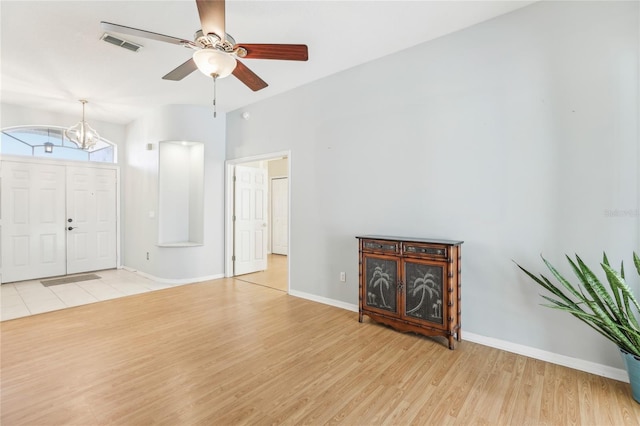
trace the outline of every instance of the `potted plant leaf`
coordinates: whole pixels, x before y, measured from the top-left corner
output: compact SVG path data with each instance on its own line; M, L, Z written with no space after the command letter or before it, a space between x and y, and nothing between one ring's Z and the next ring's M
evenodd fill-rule
M543 261L558 283L553 283L543 275L537 276L516 263L519 268L538 284L550 292L552 296L540 295L548 302L545 306L567 312L585 323L618 346L628 373L634 400L640 404L640 327L637 316L640 311L640 306L625 279L624 267L622 263L619 271L613 269L610 265L605 253L601 265L607 280L606 287L576 254L575 261L566 256L578 281L576 286L559 273L543 256ZM640 276L640 258L634 251L633 259L636 270Z

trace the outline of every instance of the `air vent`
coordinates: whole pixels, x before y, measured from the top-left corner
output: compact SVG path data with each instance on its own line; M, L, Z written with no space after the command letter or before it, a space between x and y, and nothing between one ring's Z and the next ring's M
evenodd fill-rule
M136 52L143 46L122 39L107 33L104 33L101 38L101 40L134 52Z

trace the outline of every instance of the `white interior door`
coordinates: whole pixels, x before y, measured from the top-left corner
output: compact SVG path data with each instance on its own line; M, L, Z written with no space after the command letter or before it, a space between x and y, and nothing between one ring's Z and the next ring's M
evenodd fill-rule
M272 230L271 240L272 244L272 253L284 255L288 255L288 178L275 178L271 180L271 202L272 212L271 216Z
M2 208L2 278L3 282L10 282L50 276L64 275L66 270L65 253L65 167L60 165L46 165L16 162L3 161L1 166L2 188L1 204Z
M116 264L116 170L84 167L67 167L67 223L67 274L115 268Z
M265 169L241 166L235 166L234 211L234 275L240 275L267 269L267 219L266 215L267 187L267 174Z

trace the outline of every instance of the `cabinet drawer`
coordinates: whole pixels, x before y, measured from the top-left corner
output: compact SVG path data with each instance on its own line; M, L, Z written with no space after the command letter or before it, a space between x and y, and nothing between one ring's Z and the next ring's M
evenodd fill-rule
M411 243L403 243L403 253L408 256L419 256L432 257L446 259L448 258L448 248L445 246L431 245L427 244Z
M362 239L362 247L363 251L375 252L384 253L392 253L396 254L400 252L400 242L380 240Z

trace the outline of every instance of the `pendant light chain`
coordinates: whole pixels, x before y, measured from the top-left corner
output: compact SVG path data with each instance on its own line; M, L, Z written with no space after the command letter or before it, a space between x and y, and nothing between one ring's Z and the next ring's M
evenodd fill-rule
M217 79L218 75L216 74L212 74L214 86L213 106L213 115L215 119L217 116L217 109L216 100L217 94L216 90L217 84Z

